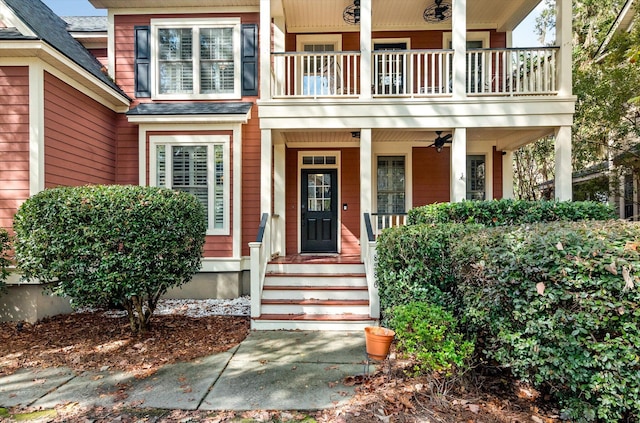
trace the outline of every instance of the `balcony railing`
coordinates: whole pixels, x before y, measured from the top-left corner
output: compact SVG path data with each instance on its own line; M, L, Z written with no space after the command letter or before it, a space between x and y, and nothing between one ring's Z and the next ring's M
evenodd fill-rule
M554 95L557 90L557 47L536 48L468 49L465 73L466 91L469 96L483 95L504 96L537 95ZM321 53L287 52L272 54L273 66L273 98L333 98L358 97L360 93L360 80L361 64L359 52L327 52ZM371 93L373 97L402 97L406 98L451 96L453 89L453 50L394 50L390 51L376 51L372 53L372 82Z
M556 56L558 47L546 47L544 48L475 49L471 49L467 52L466 69L466 90L469 95L548 95L557 93L557 63Z
M450 95L452 91L452 65L453 50L412 50L410 51L377 51L373 53L373 96L396 96L411 97L437 95Z
M288 53L273 53L273 98L294 97L309 97L313 98L326 97L351 97L359 95L360 52L347 52L303 53L292 52Z

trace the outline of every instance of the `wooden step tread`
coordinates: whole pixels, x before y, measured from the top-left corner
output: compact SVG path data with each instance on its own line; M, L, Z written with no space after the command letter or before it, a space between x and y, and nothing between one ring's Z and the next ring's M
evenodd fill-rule
M275 320L298 321L363 321L374 320L369 315L355 314L263 314L259 317L253 318L255 320Z
M356 278L365 278L367 274L363 273L333 273L329 274L317 273L293 273L271 272L267 272L264 277L287 277L310 278L334 278L341 277Z
M311 290L326 291L364 291L368 290L368 286L312 286L290 285L264 285L262 290L275 290L279 291L284 290L298 290L307 291Z
M316 305L339 306L348 306L365 305L369 305L369 300L343 300L309 299L302 299L298 300L294 299L262 299L262 305Z

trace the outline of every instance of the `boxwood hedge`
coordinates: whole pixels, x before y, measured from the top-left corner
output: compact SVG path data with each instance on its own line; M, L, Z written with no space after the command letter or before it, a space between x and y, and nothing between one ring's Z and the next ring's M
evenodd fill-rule
M15 250L18 267L24 278L36 278L45 283L51 283L56 294L71 297L74 303L81 306L103 306L113 303L123 306L128 312L132 332L145 331L158 300L168 289L186 283L199 268L206 231L205 210L195 197L189 194L160 188L132 186L85 186L56 188L43 191L30 198L20 207L15 216L14 227L16 233Z
M510 369L518 377L557 396L565 406L568 417L575 421L638 421L640 417L640 254L640 225L614 220L603 222L560 222L488 229L465 236L452 247L452 262L457 265L458 287L467 328L478 338L478 346L488 358Z
M454 203L439 203L418 207L408 211L408 224L459 223L476 223L488 226L497 226L527 223L554 221L603 220L615 218L615 210L607 204L592 202L527 201L523 200L501 199L503 200L477 201L466 201Z

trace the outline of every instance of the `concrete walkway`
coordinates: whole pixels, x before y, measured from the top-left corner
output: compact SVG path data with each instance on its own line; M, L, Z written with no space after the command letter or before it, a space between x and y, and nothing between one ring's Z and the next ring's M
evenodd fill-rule
M132 407L193 410L309 410L329 408L350 400L355 387L344 386L343 381L346 376L362 375L364 369L365 355L364 332L350 332L264 331L251 333L240 345L226 352L212 355L190 362L167 365L148 378L137 379L125 373L109 371L75 373L68 368L24 369L9 376L0 377L0 407L34 407L48 409L60 404L75 403L81 406L100 406L111 407L117 405Z

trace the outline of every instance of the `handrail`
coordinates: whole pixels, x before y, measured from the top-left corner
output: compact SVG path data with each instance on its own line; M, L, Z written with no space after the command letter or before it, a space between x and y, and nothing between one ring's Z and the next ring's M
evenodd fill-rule
M251 286L250 290L251 304L251 318L258 317L261 315L261 301L264 282L264 278L271 251L271 244L269 222L269 213L262 213L261 220L257 233L256 242L249 242L250 252L250 274Z
M269 215L268 213L263 213L262 215L260 224L258 230L257 239L256 237L256 242L263 242L264 235Z
M369 243L375 241L375 238L371 222L370 214L368 213L364 213L364 221L368 239Z

